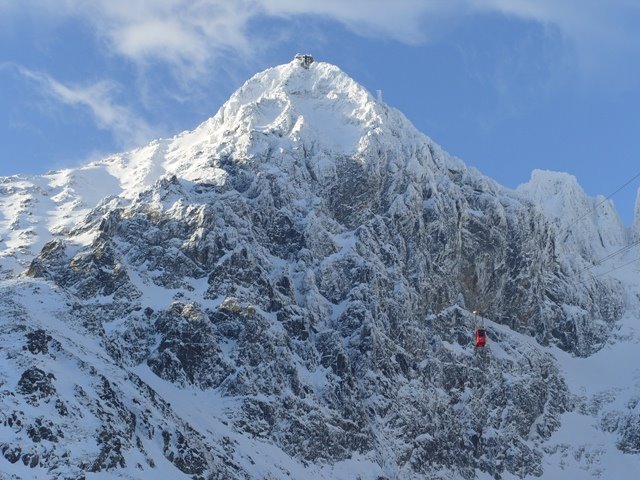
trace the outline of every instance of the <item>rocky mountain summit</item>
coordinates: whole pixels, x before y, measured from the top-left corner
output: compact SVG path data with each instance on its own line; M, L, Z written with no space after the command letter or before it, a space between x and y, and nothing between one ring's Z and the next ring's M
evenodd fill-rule
M263 71L245 83L215 115L194 130L75 170L1 179L0 349L0 472L8 478L379 479L526 478L566 467L603 476L603 454L640 469L640 412L637 382L624 392L605 390L599 396L573 390L568 369L637 338L623 325L638 309L638 283L597 270L599 259L631 244L631 237L608 201L589 199L570 176L540 171L516 191L506 189L447 153L413 127L401 113L380 102L337 67L300 55L293 62ZM568 422L584 418L615 440L611 448L559 439ZM482 316L490 338L487 349L474 349L471 336Z

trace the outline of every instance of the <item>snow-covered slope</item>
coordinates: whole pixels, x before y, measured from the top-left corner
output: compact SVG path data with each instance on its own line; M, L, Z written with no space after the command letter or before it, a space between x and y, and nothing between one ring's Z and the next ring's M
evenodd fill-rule
M77 169L37 177L5 179L0 200L3 216L0 299L0 405L0 472L11 478L121 478L328 479L521 478L579 470L608 479L639 466L640 432L635 404L636 385L614 380L585 390L581 365L608 373L609 362L634 351L638 285L632 276L595 276L585 266L628 241L612 210L594 216L571 236L561 232L597 206L568 176L540 173L514 193L451 157L411 125L403 115L377 100L335 66L301 59L256 74L217 113L193 131ZM479 310L489 331L490 347L477 351L470 340L479 318L470 311ZM594 433L594 440L570 440L577 428ZM629 402L608 401L617 392Z

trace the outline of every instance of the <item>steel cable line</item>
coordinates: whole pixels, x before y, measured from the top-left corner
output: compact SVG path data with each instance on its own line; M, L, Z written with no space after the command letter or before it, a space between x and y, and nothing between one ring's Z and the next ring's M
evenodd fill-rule
M631 249L635 246L640 244L640 238L632 243L613 252L604 257L604 258L597 260L593 267L601 265L601 264L610 259L616 256L621 253L623 253Z
M619 266L602 273L601 273L592 277L597 278L608 274L612 272L622 268L636 262L640 261L640 257L637 258L620 266Z
M578 269L578 273L593 269L601 265L606 261L609 260L618 255L629 251L635 246L640 244L640 238L632 243L621 248L596 261L593 265L590 265L579 270ZM598 275L594 275L596 278L605 274L609 272L607 272ZM619 268L623 268L621 266L609 271L613 271ZM634 263L633 262L628 263Z
M616 194L633 182L635 180L640 177L640 172L639 172L629 180L604 199L599 202L594 206L594 210L612 198ZM588 212L583 215L579 217L568 225L562 228L563 230L567 230L578 222L592 213L593 212Z
M640 238L638 240L617 250L598 260L593 265L583 268L581 271L589 270L601 265L606 261L622 253L630 250L635 246L640 244ZM594 211L601 205L608 201L616 194L640 177L640 172L639 172L610 194L605 198L596 204L593 208ZM566 232L567 236L570 232L569 229L581 220L590 215L593 211L589 211L576 219L568 225L562 228L559 233ZM601 276L610 272L606 272L602 274L595 276L597 277ZM623 267L621 266L609 271L613 271ZM626 264L622 266L629 265Z
M604 276L615 271L625 267L634 263L640 261L640 257L630 261L604 272L597 274L592 274L588 281L587 279L577 282L580 284L589 285L590 281L589 280L593 280ZM579 273L590 270L599 265L600 264L596 264L582 269L578 271ZM640 241L635 243L636 244L640 243Z

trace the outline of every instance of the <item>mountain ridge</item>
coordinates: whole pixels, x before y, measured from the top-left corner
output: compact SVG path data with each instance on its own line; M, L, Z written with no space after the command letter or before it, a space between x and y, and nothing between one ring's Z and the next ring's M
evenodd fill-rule
M9 256L20 256L20 251L27 254L26 259L14 267L14 271L25 267L28 261L46 242L47 232L66 232L87 214L102 198L113 196L129 201L164 175L174 175L192 181L219 183L224 181L225 172L211 164L211 157L225 157L225 145L236 144L243 148L250 144L255 148L276 150L284 146L260 138L247 142L252 135L285 137L290 142L285 149L318 147L326 154L354 153L380 134L381 124L394 126L393 131L383 131L383 144L395 139L399 132L409 132L414 141L427 143L429 147L442 152L440 147L418 131L401 113L384 104L378 104L374 97L335 66L315 61L307 68L301 68L299 61L294 59L291 63L268 69L255 75L236 91L217 113L190 132L184 132L170 139L153 141L147 146L122 154L117 154L82 167L34 176L1 177L3 188L0 197L4 230L16 232L2 239ZM347 98L347 105L355 115L352 120L327 122L328 118L314 118L314 108L309 113L313 124L337 124L343 128L354 128L353 121L360 122L359 130L368 134L351 136L351 145L321 145L320 139L333 135L321 135L305 126L304 116L295 110L289 97L303 94L328 97L321 110L332 110L326 106ZM530 191L528 199L538 204L545 203L525 186L532 183L537 172L533 172L531 181L518 187L517 192ZM326 155L321 157L324 164L310 168L318 180L323 178L322 169L332 167ZM569 194L577 187L583 204L591 202L579 187L560 182ZM47 213L28 208L29 203L53 203ZM604 216L615 217L612 221L616 224L617 211L606 201ZM229 118L233 119L233 129L239 138L226 138L232 133L224 128ZM454 169L461 169L461 160L441 154L437 157L455 163ZM330 87L334 76L339 79L340 96ZM233 154L244 159L251 158L252 152L238 151ZM547 208L544 212L553 220L557 220L559 213ZM337 118L346 118L347 108L343 104ZM264 112L270 108L280 113L271 118ZM596 230L600 234L612 225L608 223ZM206 157L201 152L211 147L216 147ZM552 175L561 180L567 175L560 172ZM47 230L40 227L43 222L49 223ZM622 245L620 238L615 238L616 245ZM186 157L192 164L184 165ZM280 103L275 108L270 102ZM334 152L331 147L340 147ZM273 121L265 123L267 117ZM619 231L620 225L613 225Z
M617 403L613 391L583 393L570 389L561 365L578 365L636 337L627 318L636 310L633 281L591 275L595 254L578 243L595 230L582 229L573 236L561 237L563 210L535 206L545 195L510 191L447 154L392 108L382 104L333 66L315 62L305 68L297 61L255 75L217 113L191 132L76 170L49 175L68 224L50 240L26 235L26 243L39 253L24 251L20 270L5 255L0 307L7 366L0 373L3 439L1 464L17 478L80 476L88 472L125 478L223 478L407 478L526 478L554 470L560 478L563 462L596 474L600 450L625 465L638 465L637 409ZM133 177L91 211L69 187L82 185L82 174L122 178L133 167ZM597 426L592 431L617 439L603 445L568 444L560 437L568 417ZM569 222L596 209L575 183L572 190ZM485 352L474 349L471 336L479 320L478 310L489 332L490 346ZM69 428L87 444L82 449L65 439ZM344 127L348 132L337 141L322 141L325 135ZM19 197L35 185L27 185L5 198ZM633 402L635 384L620 397ZM617 249L616 236L602 248ZM361 129L356 143L349 126ZM335 76L341 91L330 89Z

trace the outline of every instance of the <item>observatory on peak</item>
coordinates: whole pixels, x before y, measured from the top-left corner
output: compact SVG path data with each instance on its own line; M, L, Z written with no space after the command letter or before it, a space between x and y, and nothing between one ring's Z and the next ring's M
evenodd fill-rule
M303 68L308 69L310 65L314 62L314 59L312 55L308 54L296 54L294 58Z

